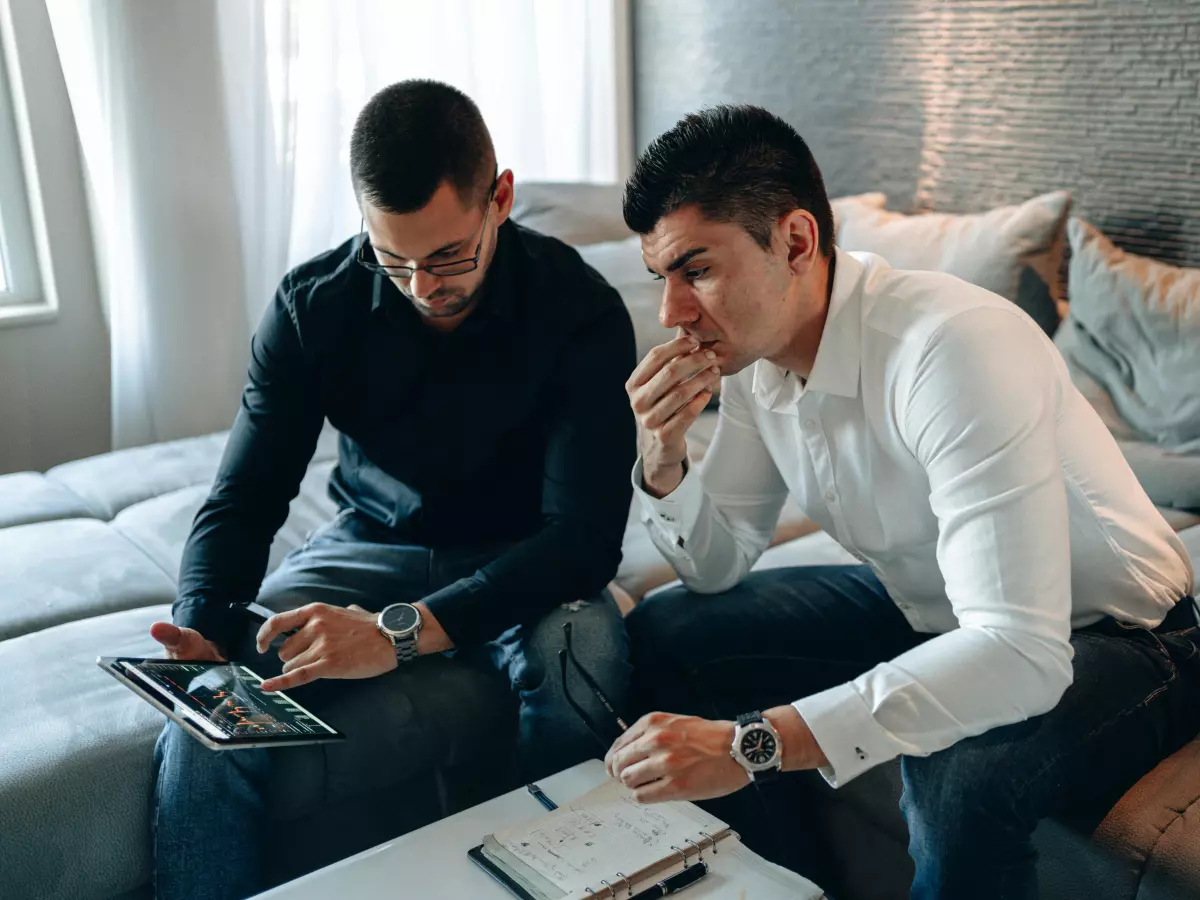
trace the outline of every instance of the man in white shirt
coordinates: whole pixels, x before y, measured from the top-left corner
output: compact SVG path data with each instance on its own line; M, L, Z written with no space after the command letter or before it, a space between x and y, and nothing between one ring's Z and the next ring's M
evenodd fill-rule
M1039 819L1081 795L1111 803L1151 767L1200 731L1200 663L1191 565L1181 543L1146 497L1103 424L1072 385L1055 347L1026 315L1004 299L945 274L893 271L882 258L834 249L832 215L821 175L805 143L792 128L763 109L718 107L686 117L647 148L625 190L625 219L641 237L646 266L665 283L659 318L680 337L650 353L626 385L641 427L641 456L632 474L650 534L685 586L644 602L627 620L642 685L658 711L641 718L610 749L606 764L645 801L715 798L788 770L817 769L834 787L900 755L916 897L1037 897L1032 831ZM787 494L863 565L750 571L771 539ZM702 468L688 466L685 434L721 380L719 425Z

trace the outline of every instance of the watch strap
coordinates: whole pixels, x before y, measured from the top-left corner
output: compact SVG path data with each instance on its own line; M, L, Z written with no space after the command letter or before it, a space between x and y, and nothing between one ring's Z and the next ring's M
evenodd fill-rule
M407 636L396 639L394 643L398 664L402 665L417 659L417 640L415 635L407 635Z
M744 713L736 718L736 723L738 727L744 727L753 724L763 722L763 717L760 711L755 710L750 712Z

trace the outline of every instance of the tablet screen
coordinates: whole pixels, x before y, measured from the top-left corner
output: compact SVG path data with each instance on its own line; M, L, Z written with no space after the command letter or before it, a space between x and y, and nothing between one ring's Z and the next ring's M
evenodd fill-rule
M262 679L249 668L237 664L178 662L145 660L123 662L126 674L150 686L160 695L167 695L173 700L177 711L215 738L234 741L270 737L304 738L337 735L336 731L283 693L262 691Z

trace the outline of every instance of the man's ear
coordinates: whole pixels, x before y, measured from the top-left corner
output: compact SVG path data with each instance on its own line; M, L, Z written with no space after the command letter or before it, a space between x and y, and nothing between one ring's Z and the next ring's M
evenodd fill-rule
M819 256L820 238L819 227L815 218L810 212L802 209L795 209L781 220L783 236L788 253L788 263L794 274L801 275L808 271Z
M514 200L514 178L513 173L510 169L506 169L498 175L494 199L497 205L496 218L498 224L502 224L510 215Z

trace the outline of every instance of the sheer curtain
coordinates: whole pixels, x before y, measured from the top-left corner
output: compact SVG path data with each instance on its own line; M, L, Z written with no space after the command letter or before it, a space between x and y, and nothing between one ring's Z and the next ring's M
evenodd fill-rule
M428 77L454 84L476 99L493 134L500 164L527 180L612 181L618 178L627 111L618 94L628 75L620 70L626 0L47 0L83 148L112 346L113 434L118 448L227 427L243 377L248 338L281 275L291 266L340 242L357 229L359 219L348 181L348 139L356 113L375 90L403 78Z

